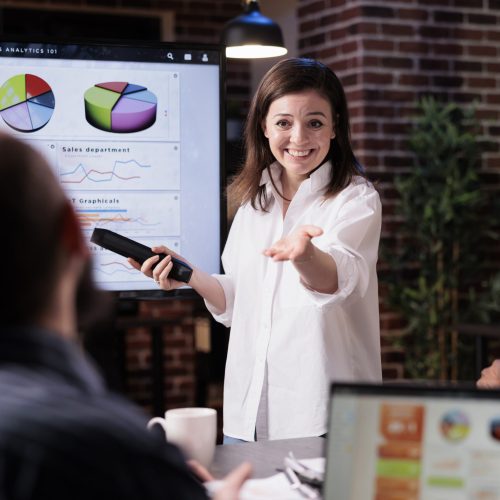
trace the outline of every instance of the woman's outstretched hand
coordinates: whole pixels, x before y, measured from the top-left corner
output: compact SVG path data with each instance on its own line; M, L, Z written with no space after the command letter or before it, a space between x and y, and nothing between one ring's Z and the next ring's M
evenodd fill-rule
M303 225L290 234L279 240L262 253L276 261L282 261L289 260L296 263L311 260L315 249L311 242L312 238L319 236L324 233L322 229L313 225Z

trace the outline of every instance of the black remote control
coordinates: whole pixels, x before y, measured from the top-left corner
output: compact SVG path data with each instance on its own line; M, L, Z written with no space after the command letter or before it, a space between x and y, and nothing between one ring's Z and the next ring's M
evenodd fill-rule
M130 257L142 264L147 259L155 255L159 255L161 261L167 254L155 254L149 247L109 230L100 228L95 228L90 239L90 241L106 249L125 257ZM193 269L181 260L177 259L172 256L173 267L168 276L180 282L188 283L192 275Z

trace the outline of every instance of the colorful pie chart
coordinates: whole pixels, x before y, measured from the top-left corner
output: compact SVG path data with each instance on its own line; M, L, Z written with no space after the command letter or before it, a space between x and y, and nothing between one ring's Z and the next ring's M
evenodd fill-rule
M55 98L51 88L45 80L33 74L18 74L7 80L0 88L0 114L5 123L13 129L22 132L33 132L42 128L48 123L52 116L55 105Z
M108 82L97 84L86 90L84 97L85 111L87 122L94 127L106 131L118 133L124 133L137 132L149 128L156 121L157 103L157 97L145 87L127 82Z
M447 412L442 416L440 424L440 429L443 436L446 440L454 442L460 441L466 438L470 431L470 421L466 414L459 410L452 410Z

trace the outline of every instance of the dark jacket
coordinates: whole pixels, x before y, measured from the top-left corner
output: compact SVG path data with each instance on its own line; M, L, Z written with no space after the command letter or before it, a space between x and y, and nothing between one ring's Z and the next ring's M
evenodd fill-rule
M97 373L77 346L45 331L34 329L0 329L0 500L58 500L125 499L136 500L159 499L205 499L206 495L203 487L191 474L177 448L166 443L164 438L146 431L146 415L125 400L107 391Z

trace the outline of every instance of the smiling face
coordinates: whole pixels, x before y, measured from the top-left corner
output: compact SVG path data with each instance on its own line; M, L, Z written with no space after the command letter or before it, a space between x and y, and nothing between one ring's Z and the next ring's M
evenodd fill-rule
M263 125L264 135L268 138L271 151L275 158L284 168L284 173L292 183L299 183L323 162L330 148L330 142L335 136L332 111L329 101L314 90L308 90L302 92L287 94L275 100L271 104Z

